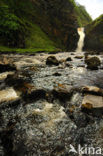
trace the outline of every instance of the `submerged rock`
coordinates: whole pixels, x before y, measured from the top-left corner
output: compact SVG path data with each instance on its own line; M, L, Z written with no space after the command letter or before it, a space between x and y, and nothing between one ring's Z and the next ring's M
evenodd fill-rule
M57 60L55 56L49 56L46 61L46 64L50 66L53 65L59 66L57 65L59 65L59 61Z
M69 57L65 60L68 61L72 61L71 57Z
M101 62L99 58L97 57L92 57L86 60L87 68L93 70L97 70L98 68L101 64Z

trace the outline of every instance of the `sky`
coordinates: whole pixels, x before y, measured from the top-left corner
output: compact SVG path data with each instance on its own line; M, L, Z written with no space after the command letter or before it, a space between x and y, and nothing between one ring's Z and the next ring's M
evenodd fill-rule
M97 18L98 17L102 14L103 14L103 0L75 0L80 3L79 4L83 5L87 8L86 9L93 19Z

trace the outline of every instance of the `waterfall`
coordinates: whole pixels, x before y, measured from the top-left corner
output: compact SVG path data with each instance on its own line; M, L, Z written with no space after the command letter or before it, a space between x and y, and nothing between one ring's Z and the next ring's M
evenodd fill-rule
M76 52L82 52L82 51L84 44L85 34L83 26L82 28L78 28L77 30L80 37L78 42Z

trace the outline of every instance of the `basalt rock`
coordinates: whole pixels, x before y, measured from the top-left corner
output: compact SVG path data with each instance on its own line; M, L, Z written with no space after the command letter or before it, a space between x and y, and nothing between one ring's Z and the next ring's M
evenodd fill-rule
M74 91L72 86L65 85L61 84L57 84L59 85L55 86L52 92L53 96L56 98L61 99L59 100L64 101L68 99L69 100L72 95L73 91Z
M75 56L76 59L81 59L85 56Z
M71 57L69 57L65 60L68 61L72 61Z
M50 65L49 66L53 65L58 66L59 65L59 61L57 60L55 56L49 56L46 61L46 65Z
M92 57L86 60L87 68L93 70L97 70L98 68L101 64L101 62L99 58L97 57Z
M17 68L13 65L7 64L0 64L0 73L2 73L8 71L15 71L16 69Z

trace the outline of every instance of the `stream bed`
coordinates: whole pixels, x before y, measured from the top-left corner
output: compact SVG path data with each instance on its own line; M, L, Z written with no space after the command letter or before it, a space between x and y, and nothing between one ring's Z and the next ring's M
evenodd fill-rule
M1 54L0 62L3 67L0 73L0 156L70 156L93 155L90 153L82 153L84 152L78 153L78 146L85 147L85 145L96 148L98 147L103 150L103 82L103 55L96 56L101 59L101 65L98 70L93 70L87 69L87 65L85 63L85 52L80 53L70 52L71 53L63 52L62 53L52 54L46 54L44 53L32 55L13 55ZM55 56L59 63L58 65L47 65L46 61L49 56ZM70 144L77 150L77 152L70 152ZM99 151L98 154L99 156L103 151ZM96 156L98 155L95 152L94 154ZM7 67L9 64L9 68Z

